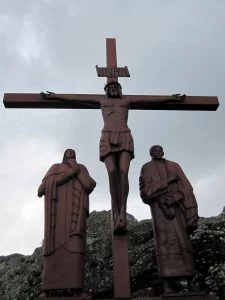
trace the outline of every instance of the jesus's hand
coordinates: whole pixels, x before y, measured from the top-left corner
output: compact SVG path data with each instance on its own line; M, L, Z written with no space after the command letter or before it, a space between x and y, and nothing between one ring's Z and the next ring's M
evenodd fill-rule
M181 101L185 100L186 95L184 93L183 95L179 94L173 94L172 97L172 99L170 100Z
M42 96L43 97L48 100L48 99L52 99L55 98L55 94L56 93L52 92L47 91L47 93L42 92L40 93Z

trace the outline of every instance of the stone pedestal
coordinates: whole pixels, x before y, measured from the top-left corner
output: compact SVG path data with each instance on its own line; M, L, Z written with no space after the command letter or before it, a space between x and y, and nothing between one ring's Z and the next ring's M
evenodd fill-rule
M84 300L84 298L79 298L75 297L71 296L73 297L52 297L38 298L35 300L41 300L39 299L44 300Z
M74 296L51 296L47 297L44 293L42 294L37 298L34 300L90 300L92 299L91 296L84 297Z
M189 293L177 294L173 293L175 294L164 295L160 297L145 297L131 298L129 299L136 300L134 299L143 300L217 300L217 297L214 295L207 295L204 293ZM47 298L42 298L41 299L47 300L84 300L84 298L70 297L45 297ZM103 300L110 300L119 299L123 300L124 299L123 297L121 298L117 297L119 298L107 299L100 299ZM35 300L39 300L40 298L38 298ZM94 299L97 300L99 299Z
M214 295L207 295L203 292L188 292L180 294L178 293L172 293L163 295L160 297L152 297L148 298L150 300L217 300L217 297ZM141 297L138 299L141 300Z

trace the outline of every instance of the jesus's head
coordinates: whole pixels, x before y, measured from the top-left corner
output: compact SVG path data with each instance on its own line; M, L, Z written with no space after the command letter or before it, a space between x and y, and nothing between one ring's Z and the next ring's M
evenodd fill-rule
M107 83L104 88L104 90L105 90L108 97L113 98L120 98L122 95L122 88L120 84L116 81L112 81L108 83Z

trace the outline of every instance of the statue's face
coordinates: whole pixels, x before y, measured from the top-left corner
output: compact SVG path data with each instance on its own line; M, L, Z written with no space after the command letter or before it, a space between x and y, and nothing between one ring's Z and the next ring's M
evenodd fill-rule
M66 159L75 159L76 158L75 153L76 152L72 149L68 149L66 152Z
M116 98L120 97L121 91L120 92L120 87L118 85L114 84L110 84L107 89L108 96L114 98Z
M153 150L151 156L152 154L153 159L157 160L161 160L162 159L164 154L162 148L159 147L155 147Z

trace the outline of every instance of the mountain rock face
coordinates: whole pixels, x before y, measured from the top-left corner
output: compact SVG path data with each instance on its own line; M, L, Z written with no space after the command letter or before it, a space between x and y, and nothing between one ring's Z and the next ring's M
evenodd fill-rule
M199 226L192 237L195 259L196 274L194 280L195 285L200 289L209 293L218 295L219 299L225 299L225 209L219 216L215 217L199 219ZM113 270L111 242L111 231L110 226L111 218L110 211L103 211L99 212L93 211L90 215L88 222L87 241L86 268L86 291L91 292L94 298L113 298L113 279L112 274ZM156 295L160 293L162 286L158 276L153 232L151 219L138 221L131 215L127 214L129 234L129 255L132 293L133 297ZM26 256L19 254L14 254L7 256L0 256L0 300L28 300L33 299L38 296L41 290L42 256L42 247L36 249L31 256Z

